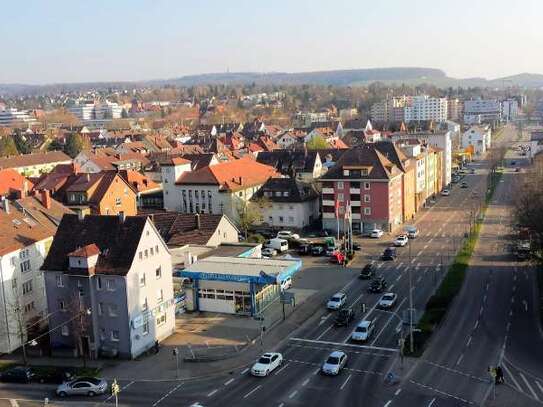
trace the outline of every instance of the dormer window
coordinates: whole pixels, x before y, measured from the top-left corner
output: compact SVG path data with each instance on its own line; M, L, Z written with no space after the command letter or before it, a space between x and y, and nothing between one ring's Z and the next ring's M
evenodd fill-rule
M350 171L348 170L343 170L343 176L349 177L348 176L350 175Z
M366 168L362 168L364 169L361 169L361 175L364 176L368 176L369 172L370 171Z

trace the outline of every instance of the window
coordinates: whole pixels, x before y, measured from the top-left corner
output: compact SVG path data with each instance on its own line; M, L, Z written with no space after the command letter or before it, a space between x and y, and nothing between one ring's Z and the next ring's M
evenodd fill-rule
M60 300L58 301L59 309L59 310L64 311L66 311L66 304L64 300Z
M29 255L29 249L24 249L20 251L19 256L21 260L26 259Z
M153 256L154 254L154 249L152 246L150 249L150 255Z
M155 253L158 254L159 252L159 247L157 244L155 247Z
M156 319L156 325L159 326L165 323L166 321L166 313L162 313L158 315Z
M61 274L57 274L56 279L57 288L58 287L64 287L63 282L63 275Z
M118 308L117 304L113 303L111 303L108 308L109 310L109 316L114 317L116 317L118 314Z
M273 223L273 216L269 216L269 219L270 223Z
M139 259L142 260L143 259L143 255L142 251L139 251Z
M147 259L149 255L148 252L147 248L146 250L145 248L144 255L146 259Z
M148 306L147 297L145 297L144 301L143 301L141 306L142 310L142 312L146 311L148 310Z
M115 200L115 204L116 206L120 206L121 204L121 198L116 198Z
M139 283L140 287L144 287L146 284L146 276L144 271L142 275L140 275L139 279Z
M290 216L289 217L288 219L290 224L294 223L294 217Z
M103 304L104 303L100 302L98 304L98 315L103 315Z
M343 171L343 175L347 177L350 175L350 171L346 169L344 170Z
M367 168L363 168L362 170L361 168L361 176L368 176L369 174L369 172Z
M161 266L160 266L156 269L155 274L157 279L160 279L161 277Z
M149 332L149 322L147 322L149 321L145 322L142 329L143 329L142 335L147 335Z
M160 288L157 292L157 299L158 303L161 303L163 300L163 290L161 289Z
M104 328L101 328L100 330L99 337L101 342L104 342L106 338L106 332Z
M31 302L25 305L24 309L24 313L28 313L35 309L34 301Z
M342 193L338 193L337 196L337 200L341 202L345 201L344 200L344 194Z
M364 189L366 190L370 190L371 186L372 185L368 182L365 182L364 185Z
M367 207L365 208L364 209L364 215L371 215L371 208Z
M11 266L15 266L16 264L16 260L17 262L16 256L14 256L10 258L10 262Z
M31 292L32 292L32 280L31 280L22 284L22 289L23 295L25 295Z
M336 188L339 189L343 189L344 187L344 183L340 181L341 182L337 182L336 184Z
M17 280L18 279L14 278L12 280L12 288L15 289L17 288Z
M113 279L108 279L107 278L106 283L107 290L111 291L115 291L115 280Z
M119 331L117 330L112 330L111 333L111 341L118 342L119 340Z
M284 222L284 217L283 216L279 216L279 222L282 223Z
M369 194L365 194L364 197L364 202L370 202L371 196Z
M68 325L63 325L61 328L61 335L64 336L69 336L69 329Z

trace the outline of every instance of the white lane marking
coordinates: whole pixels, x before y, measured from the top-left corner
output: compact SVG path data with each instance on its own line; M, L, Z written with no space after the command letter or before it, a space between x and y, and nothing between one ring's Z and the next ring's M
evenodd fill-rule
M528 302L525 300L523 300L524 307L526 312L528 312Z
M392 290L394 286L394 284L391 284L390 288L389 286L389 290Z
M519 372L519 375L526 385L530 391L530 392L537 401L539 401L539 398L529 382L526 378L522 372Z
M322 332L316 339L316 340L320 340L332 327L333 326L330 326Z
M249 368L247 368L242 371L239 373L242 375L246 374L249 370Z
M423 250L421 250L417 253L416 257L419 257L423 252Z
M385 324L381 329L377 335L375 337L371 343L371 346L373 346L381 335L384 332L388 325L397 314L391 314L389 318ZM404 304L407 299L408 298L404 298L400 303L397 309L401 309L402 305Z
M401 388L398 388L394 394L396 396L398 396L402 390Z
M400 262L396 268L397 272L403 265L403 262Z
M475 324L473 329L476 330L478 326L479 322L478 319Z
M295 390L289 395L289 399L291 399L295 397L297 394L298 392L299 391Z
M487 300L487 295L485 294L483 298L483 302L486 302Z
M386 402L384 406L385 407L389 407L392 402L392 400L390 400Z
M310 379L308 377L302 384L302 386L306 386L309 382Z
M319 368L318 368L312 373L315 375L319 374L321 369Z
M326 322L326 321L331 315L329 312L326 316L322 317L321 316L321 320L318 325L319 326L320 326L324 323Z
M351 379L352 375L353 374L350 374L341 386L340 389L341 390L343 390L350 379Z
M395 282L397 282L401 279L402 275L401 274L396 278Z
M177 385L153 404L152 403L152 407L155 407L168 397L178 389L182 386L183 383L180 383Z
M248 397L262 387L262 385L259 385L257 386L248 393L243 396L244 399L248 398Z
M471 343L472 339L472 336L470 336L467 341L466 346L469 347Z
M232 383L232 382L236 379L233 378L229 379L226 383L225 381L224 386L227 386Z
M512 374L510 370L508 368L505 363L502 366L503 370L507 373L509 377L513 382L517 388L519 392L523 392L522 388L519 384L518 382Z
M436 400L436 398L433 398L430 402L427 407L431 407L434 403Z
M429 243L432 243L433 239L432 237L429 241Z
M411 260L411 264L413 264L416 260L416 258L414 258Z
M273 374L276 375L277 375L286 368L289 364L289 362L286 363L278 370Z
M277 406L280 407L284 407L284 403L281 403Z
M484 311L484 307L482 305L480 308L479 315L482 315Z
M456 365L458 365L462 362L464 355L465 354L461 354L457 360Z
M423 248L425 251L428 247L428 244L426 244Z
M512 305L515 301L515 299L513 296L511 299L511 303Z
M214 389L214 390L210 392L207 396L207 397L211 397L218 392L218 389Z
M300 338L290 338L290 342L291 341L316 344L329 345L344 347L348 347L362 349L366 349L386 351L395 353L398 352L398 348L391 348L372 346L343 343L327 341L322 341Z

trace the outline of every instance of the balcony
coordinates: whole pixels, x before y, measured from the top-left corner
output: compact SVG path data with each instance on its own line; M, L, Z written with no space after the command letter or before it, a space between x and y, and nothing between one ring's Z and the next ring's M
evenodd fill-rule
M332 200L323 200L322 202L323 206L334 206L334 201Z
M357 213L353 213L352 215L352 219L355 220L361 220L361 214Z
M360 207L361 205L361 201L351 201L351 206L355 206Z
M335 219L335 213L324 212L323 214L322 212L322 218L325 219Z
M325 194L334 194L334 189L332 188L322 188L322 193Z
M360 190L361 192L360 188L350 188L350 193L353 194L360 194Z

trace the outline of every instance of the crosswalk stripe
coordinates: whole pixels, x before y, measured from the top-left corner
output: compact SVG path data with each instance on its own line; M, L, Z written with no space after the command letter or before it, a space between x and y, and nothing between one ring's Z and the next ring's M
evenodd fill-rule
M503 364L502 367L508 375L515 385L520 392L524 392L522 390L522 388L518 382L512 374L510 370L507 368L506 364Z
M523 373L519 372L519 375L522 379L530 391L534 398L538 401L539 401L539 398L530 384L526 378Z

